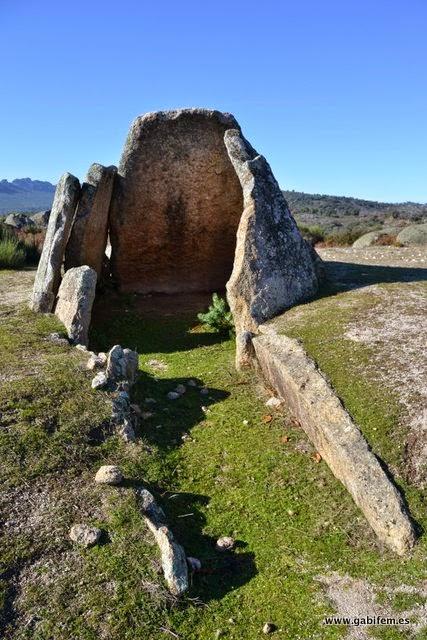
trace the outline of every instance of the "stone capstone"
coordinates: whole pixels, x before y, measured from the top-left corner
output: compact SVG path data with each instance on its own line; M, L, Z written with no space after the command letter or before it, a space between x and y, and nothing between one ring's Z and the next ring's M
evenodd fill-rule
M69 235L80 191L79 179L66 172L60 179L57 185L42 252L38 266L30 306L35 312L52 312L61 279L61 270L66 245Z
M290 212L282 192L265 158L257 154L237 129L225 131L224 141L231 161L239 178L243 193L244 207L237 233L237 242L233 270L227 285L227 297L235 321L237 344L236 363L238 367L247 365L250 356L248 341L240 339L243 332L256 333L259 325L285 309L314 295L318 288L317 270L311 249L302 237Z
M102 271L104 257L107 244L109 208L117 168L113 166L108 168L96 163L91 165L81 188L81 192L72 228L65 253L65 270L82 265L88 265L97 272L99 282Z
M88 341L88 334L91 318L92 307L95 296L97 276L95 271L86 265L68 270L65 274L58 292L58 300L55 310L55 314L63 323L67 330L69 337L74 343L79 344L87 345Z
M243 208L242 190L224 145L224 134L227 129L239 127L236 121L230 114L203 109L185 109L176 111L149 113L137 118L132 125L122 154L112 200L110 217L112 254L111 263L113 277L122 291L146 293L155 292L168 293L198 291L212 291L223 289L233 266L236 231Z

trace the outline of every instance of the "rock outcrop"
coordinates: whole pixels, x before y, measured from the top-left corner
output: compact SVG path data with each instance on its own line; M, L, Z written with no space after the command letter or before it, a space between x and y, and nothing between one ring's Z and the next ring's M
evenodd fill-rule
M85 180L82 185L80 198L77 207L75 217L65 255L65 270L82 265L88 265L96 271L99 280L101 276L103 261L107 243L109 207L117 168L113 166L108 168L96 163L90 167Z
M70 232L80 191L79 179L66 172L60 179L56 189L45 240L36 275L32 297L30 305L33 310L39 312L52 312L61 279L61 269L66 245Z
M137 118L132 125L120 161L117 181L112 199L111 214L112 273L121 290L144 293L155 292L169 293L197 291L213 291L223 289L232 269L234 256L236 231L243 208L242 190L223 142L224 134L227 129L239 127L231 114L201 109L185 109L176 111L149 113Z
M68 270L65 274L59 289L57 304L55 310L55 314L63 323L67 330L70 340L76 344L88 345L88 334L91 318L92 307L95 296L97 277L96 271L86 265Z
M41 211L31 215L29 220L31 220L33 225L40 228L47 228L51 211L52 210L44 210L46 211Z
M28 215L21 213L11 213L4 219L4 224L18 230L21 229L27 228L33 225L32 221Z
M318 287L317 269L311 249L302 237L289 210L285 199L265 158L257 154L236 128L225 133L224 140L229 156L241 183L244 201L244 208L237 232L237 242L233 270L227 285L227 296L236 326L237 344L236 365L240 367L249 364L251 354L248 333L255 333L259 325L285 309L314 295Z

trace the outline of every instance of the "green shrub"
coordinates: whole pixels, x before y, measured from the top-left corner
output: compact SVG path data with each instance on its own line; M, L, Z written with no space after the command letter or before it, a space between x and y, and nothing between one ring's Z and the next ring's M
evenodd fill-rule
M0 240L0 268L7 269L16 269L20 268L25 264L26 254L24 249L16 239L12 237L6 237Z
M363 231L352 229L346 229L340 231L329 233L325 238L325 243L329 246L351 246L359 237L365 233L365 231Z
M304 239L308 242L313 246L319 242L324 241L325 237L325 230L321 226L317 225L310 226L302 224L300 224L299 229Z
M217 333L226 334L230 334L234 332L234 327L233 318L227 302L224 298L222 298L215 292L212 297L212 303L209 307L208 311L204 313L199 313L197 317L203 324L206 327Z

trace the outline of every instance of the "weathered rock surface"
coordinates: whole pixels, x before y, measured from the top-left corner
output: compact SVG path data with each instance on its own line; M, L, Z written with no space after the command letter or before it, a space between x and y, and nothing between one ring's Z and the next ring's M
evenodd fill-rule
M146 293L150 292L213 291L223 288L232 270L236 238L236 231L243 208L242 190L225 148L223 138L225 130L239 127L232 115L203 109L185 109L176 111L149 113L137 118L132 125L121 158L111 206L112 274L122 290Z
M412 225L406 227L398 234L397 238L397 242L405 246L427 246L427 223L422 223L424 224Z
M60 179L57 186L44 244L36 275L32 297L30 305L33 310L39 312L52 312L61 279L61 268L63 261L66 243L67 243L80 191L80 184L77 178L66 172Z
M16 229L22 229L33 225L33 223L29 216L22 213L11 213L5 218L4 223L6 225L12 227Z
M58 292L58 300L55 310L55 314L63 323L67 330L70 339L77 344L87 345L88 341L88 334L91 318L92 307L95 296L97 276L95 271L86 265L68 270L65 274Z
M103 484L116 485L121 483L124 479L123 473L118 466L112 465L104 465L100 467L95 476L95 482L99 484Z
M240 336L245 332L256 332L258 325L283 310L314 295L318 287L317 268L313 259L312 251L302 237L292 216L278 184L265 158L257 154L237 129L226 131L224 139L230 159L240 180L243 191L244 208L237 232L237 242L233 271L227 285L227 296L236 326L237 344L236 362L239 367L249 364L248 346L247 341L241 341Z
M86 548L95 545L99 540L101 536L101 530L95 527L90 526L85 524L77 524L72 526L69 535L72 541L81 546Z
M326 380L306 353L298 341L275 333L268 325L260 328L261 334L252 339L259 366L267 381L290 408L313 443L334 474L346 487L380 540L401 556L415 544L415 533L399 492L390 481L358 428L347 413Z
M65 258L65 270L82 265L88 265L96 271L99 280L101 276L103 261L107 244L109 208L115 177L117 170L115 166L107 167L94 163L90 167L82 187L74 221L66 249Z
M156 503L152 494L147 489L140 487L136 492L145 521L150 530L153 534L161 552L162 567L165 579L169 589L173 594L179 596L188 590L188 570L186 557L183 547L176 542L171 531L167 526L164 512Z

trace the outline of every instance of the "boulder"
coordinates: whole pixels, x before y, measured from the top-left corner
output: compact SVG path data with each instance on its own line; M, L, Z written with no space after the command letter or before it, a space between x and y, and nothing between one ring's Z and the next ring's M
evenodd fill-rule
M404 246L427 246L427 223L422 223L424 224L411 225L405 228L398 234L397 239L398 243Z
M118 466L112 465L102 465L98 470L95 476L95 483L99 484L119 485L124 479L123 473Z
M44 211L41 211L31 215L29 220L31 220L33 225L37 227L44 228L48 226L49 219L51 211L52 210L48 210Z
M65 251L80 191L79 179L66 172L60 179L56 188L54 200L42 252L37 271L30 305L33 310L39 312L48 312L52 311L61 280L61 269Z
M113 382L123 380L128 381L130 385L135 383L139 365L138 360L138 353L127 348L123 349L120 345L114 345L108 354L107 359L107 363L106 374L109 380Z
M229 156L241 183L244 201L244 208L237 232L237 242L233 270L227 285L227 297L236 325L236 364L239 368L249 364L251 351L248 340L241 337L246 332L255 333L259 325L285 309L314 295L318 288L318 266L315 262L311 248L303 239L289 210L282 192L265 158L257 154L237 129L226 131L224 139Z
M101 275L104 256L107 244L108 228L108 219L111 196L115 177L117 170L115 166L107 167L94 163L89 169L85 181L82 185L80 198L78 203L75 217L65 255L65 270L82 265L87 265L94 269L97 273L99 281Z
M66 328L70 339L77 344L87 345L88 341L88 331L90 326L92 307L95 295L97 276L96 272L88 266L82 266L68 270L65 274L58 292L58 299L54 314L59 318Z
M11 213L5 218L4 223L6 225L14 228L15 229L22 229L28 227L33 226L33 223L29 216L22 213Z
M149 113L136 119L132 125L122 154L112 200L110 217L112 254L111 265L112 275L122 291L146 293L155 292L168 293L198 291L213 291L223 289L232 269L236 238L236 231L243 208L242 190L224 145L223 139L225 130L239 127L234 117L229 114L203 109L184 109L176 111Z
M386 236L396 236L399 232L399 230L394 228L385 228L378 230L369 232L365 234L360 237L351 245L355 248L365 248L374 245L382 238Z
M72 541L81 546L87 548L94 545L98 542L100 538L102 533L100 529L84 524L77 524L72 526L69 535Z

